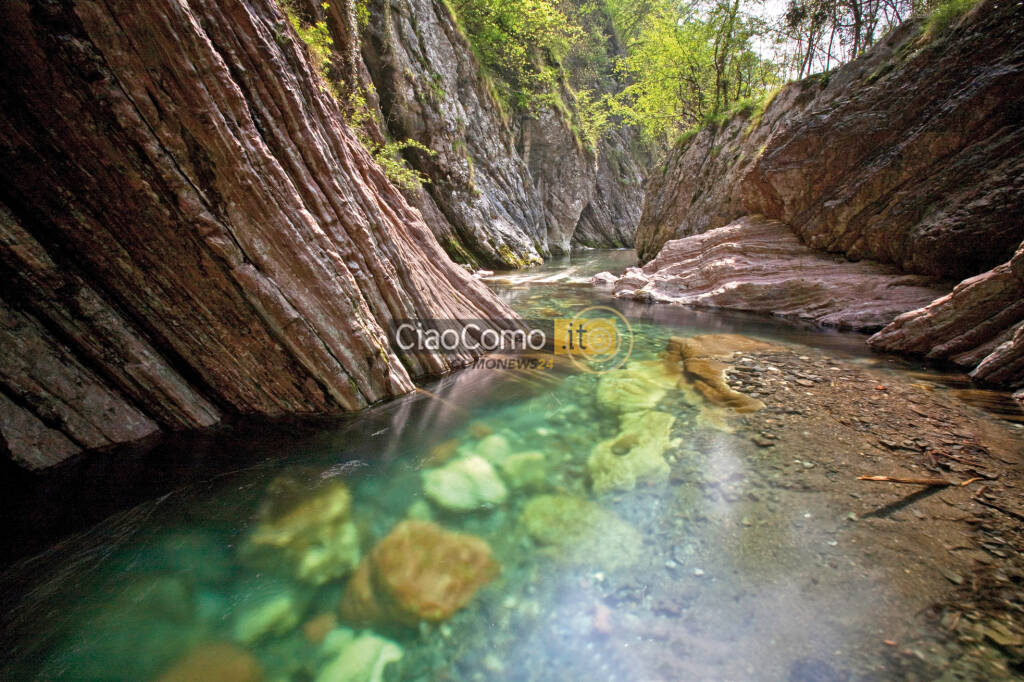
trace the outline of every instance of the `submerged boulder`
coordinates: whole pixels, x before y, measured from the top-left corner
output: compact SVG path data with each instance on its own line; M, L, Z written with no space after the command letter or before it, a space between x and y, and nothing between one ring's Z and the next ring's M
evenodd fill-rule
M260 522L241 547L242 560L251 565L270 570L281 569L300 580L317 585L345 576L354 570L360 559L359 533L351 517L351 495L346 485L337 479L321 483L317 480L309 481L302 476L290 474L276 478L268 488L268 495L259 513Z
M512 488L519 489L537 487L543 485L547 477L547 464L545 454L539 451L526 451L510 455L501 461L500 466L502 476Z
M380 682L383 678L384 669L390 664L401 659L403 655L402 649L393 642L369 632L357 636L350 630L339 628L329 633L321 648L321 655L334 655L315 677L315 682Z
M618 413L653 409L668 391L675 388L680 377L678 366L659 361L631 362L627 367L603 374L598 382L597 395L598 406L609 412Z
M405 519L400 523L364 557L355 574L348 583L340 607L342 618L351 623L416 626L420 621L438 622L445 620L470 601L478 589L496 576L501 569L485 540L471 535L447 531L435 523Z
M459 512L468 512L501 504L507 499L508 491L492 465L479 455L457 459L442 467L423 471L424 492L428 499L444 509Z
M200 680L216 680L220 682L260 682L263 678L263 673L260 665L252 655L242 648L228 643L213 642L199 645L167 671L159 677L158 682L196 682Z
M249 645L265 637L283 635L298 625L309 600L309 594L288 582L253 578L242 582L236 591L232 632L235 640Z
M663 454L671 445L669 437L675 418L666 413L652 410L641 412L632 412L622 415L619 433L614 437L601 442L594 447L587 461L587 465L594 491L599 494L615 490L631 490L639 483L662 483L668 481L670 470Z
M611 512L588 500L566 495L542 495L533 498L526 504L520 518L528 534L538 543L549 548L555 558L577 564L591 564L606 568L624 567L634 563L642 556L642 537L635 528Z

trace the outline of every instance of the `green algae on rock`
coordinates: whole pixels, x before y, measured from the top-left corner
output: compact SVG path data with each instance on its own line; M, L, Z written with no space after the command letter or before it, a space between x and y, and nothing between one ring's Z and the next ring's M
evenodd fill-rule
M538 487L544 484L547 474L547 464L545 454L539 451L526 451L507 456L500 462L499 466L502 476L509 486L515 489Z
M615 490L631 490L639 483L664 483L668 481L670 469L663 455L672 445L669 438L675 417L663 412L650 410L641 412L631 412L621 416L619 433L615 437L602 441L594 447L587 462L587 467L595 493L599 494Z
M667 392L675 388L680 378L678 366L674 367L667 363L655 360L655 361L632 362L625 368L609 372L601 376L597 390L597 401L599 406L610 413L620 413L653 409Z
M443 467L426 470L422 474L425 495L438 506L450 511L467 512L502 504L507 498L509 492L489 461L479 456L458 458Z
M265 637L285 634L296 627L308 603L309 594L288 582L273 580L260 580L253 578L240 584L237 592L237 602L234 606L234 618L232 626L232 634L237 641L247 644L251 644Z
M345 628L338 628L329 632L321 648L321 656L334 656L316 676L316 682L382 682L385 667L403 657L403 649L393 642L367 631L357 636L351 631Z
M268 495L260 512L261 521L241 547L242 560L255 567L271 570L282 569L300 580L317 585L346 576L354 570L360 559L359 533L351 518L351 495L344 482L333 480L323 483L306 481L300 476L289 474L277 478L268 487Z

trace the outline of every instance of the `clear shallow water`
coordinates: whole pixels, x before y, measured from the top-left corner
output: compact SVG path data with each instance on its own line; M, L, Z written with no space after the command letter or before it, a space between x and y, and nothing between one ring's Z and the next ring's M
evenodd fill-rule
M422 392L348 418L298 424L251 424L204 443L204 453L238 466L150 498L10 570L5 577L4 653L0 679L154 679L203 642L233 642L254 657L270 680L369 679L373 676L331 665L359 658L345 643L360 632L390 641L373 640L380 664L400 650L402 659L383 667L383 680L532 680L837 679L878 675L877 642L886 634L873 624L887 615L921 608L908 587L864 568L860 550L843 543L843 523L819 497L780 493L775 462L739 455L729 434L704 425L692 396L669 390L654 410L673 415L667 459L672 465L672 483L596 495L588 481L587 460L595 445L618 436L621 417L598 403L599 376L557 368L551 371L466 370L423 387ZM297 482L285 505L298 505L343 485L351 494L350 522L363 555L405 518L431 519L443 527L486 540L502 571L441 626L351 628L333 622L349 576L336 565L356 558L339 549L336 564L318 562L300 579L292 558L256 561L244 549L261 527L260 511L281 481ZM489 283L525 317L564 317L595 303L613 305L631 319L636 341L631 362L654 361L671 336L732 331L812 346L853 362L876 362L864 351L863 338L759 318L610 301L582 283L594 272L632 265L632 252L593 252L565 262L490 278ZM497 466L509 489L506 500L469 513L451 512L424 497L424 471L446 454L458 460L496 447L495 462L510 454L533 453L516 489L513 475ZM542 496L575 497L577 507L558 506L545 518L530 517L527 505ZM248 679L236 670L209 679ZM254 636L252 622L273 623ZM333 628L324 645L315 631Z

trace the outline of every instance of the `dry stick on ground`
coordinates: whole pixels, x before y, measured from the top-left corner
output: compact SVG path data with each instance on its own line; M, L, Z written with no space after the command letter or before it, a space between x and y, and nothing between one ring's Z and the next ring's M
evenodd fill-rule
M955 483L944 479L932 478L910 478L886 476L859 476L857 480L873 481L878 482L887 482L918 485L931 486L951 486Z

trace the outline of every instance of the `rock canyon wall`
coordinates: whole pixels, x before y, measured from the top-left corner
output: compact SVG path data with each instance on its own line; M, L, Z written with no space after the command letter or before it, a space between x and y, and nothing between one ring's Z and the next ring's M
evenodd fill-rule
M612 130L594 148L579 134L575 96L563 83L558 96L564 106L544 105L532 112L520 111L500 103L450 8L441 0L367 0L368 22L361 32L364 75L378 98L385 133L394 140L414 139L432 151L410 149L403 153L405 160L430 181L410 200L432 205L422 210L442 245L455 260L475 265L518 268L549 255L567 253L573 246L630 247L643 200L644 154L632 129ZM343 37L330 21L336 44Z
M161 430L211 425L230 413L279 415L355 409L412 390L414 377L440 373L469 362L471 357L405 353L389 344L389 325L402 318L508 319L514 314L445 256L420 213L410 206L355 138L279 7L271 0L162 0L125 4L93 2L41 3L12 0L0 6L6 36L0 48L0 282L0 428L8 455L29 467L45 467L79 451L143 437Z
M635 243L642 263L659 258L615 284L619 294L794 315L845 326L875 330L905 312L870 341L872 347L952 360L986 382L1009 387L1024 384L1020 258L1024 229L1024 116L1019 93L1024 92L1024 47L1019 38L1022 21L1018 6L985 0L941 34L931 36L922 20L906 21L864 56L831 72L788 85L761 107L740 112L681 141L650 178ZM877 305L873 311L847 305L851 276ZM763 216L769 223L734 223L731 234L696 242L696 236L747 216ZM701 264L685 283L667 261L673 253ZM782 237L772 246L762 239L772 221L781 221L802 243ZM940 294L932 304L920 305L926 290ZM888 266L891 279L889 291L879 278ZM792 252L784 259L778 250L788 242ZM742 290L725 287L728 282L743 282ZM726 241L733 254L720 257ZM966 278L948 297L954 282Z

